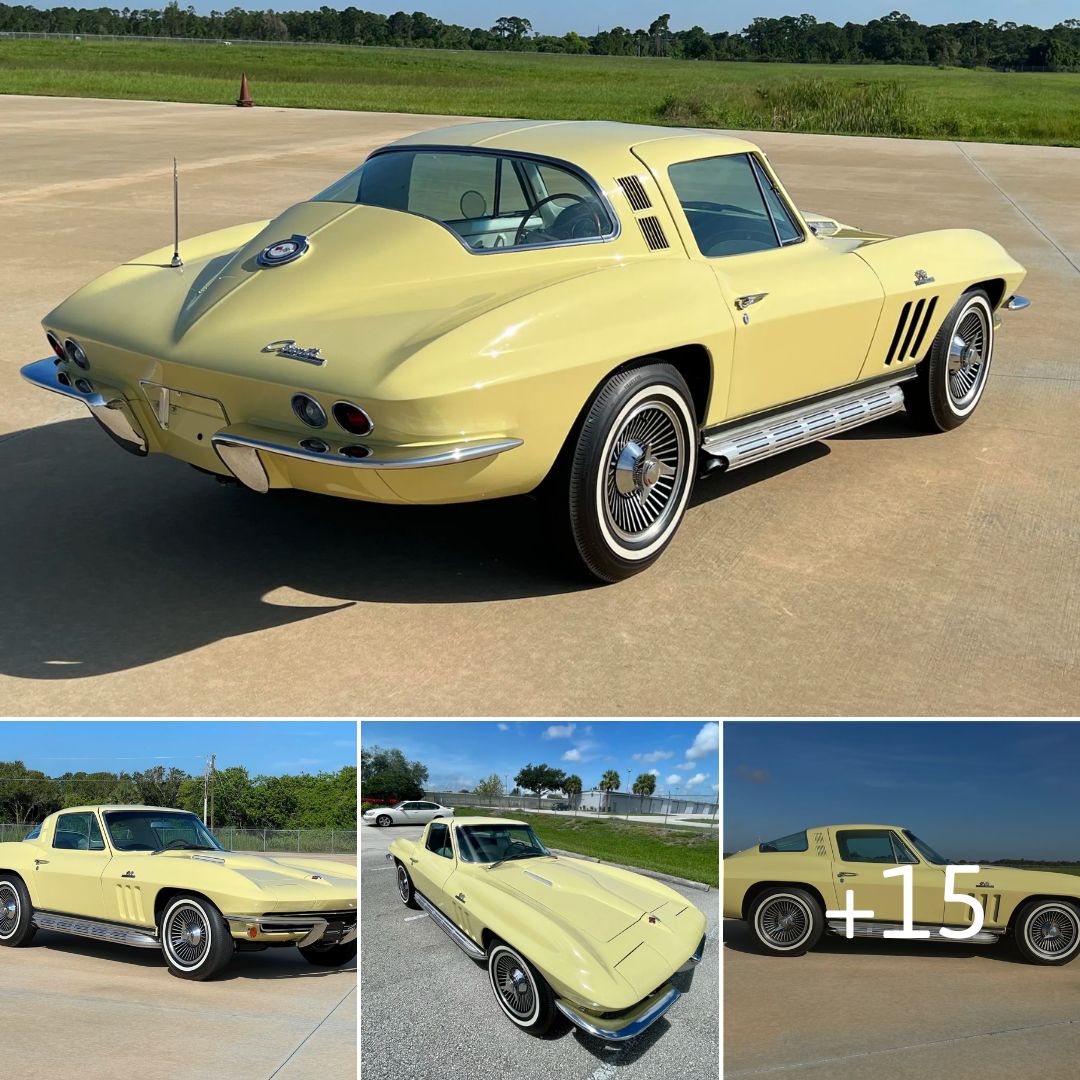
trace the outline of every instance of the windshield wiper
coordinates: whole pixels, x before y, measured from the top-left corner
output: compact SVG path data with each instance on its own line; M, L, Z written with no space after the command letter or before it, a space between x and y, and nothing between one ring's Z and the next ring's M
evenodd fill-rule
M210 846L193 844L183 841L183 847L177 845L176 850L218 850ZM176 842L174 841L169 844L152 851L150 855L155 855L167 850L171 850Z
M548 853L537 851L531 851L527 852L520 852L507 855L493 863L487 868L489 871L506 861L520 858L535 857L542 857Z

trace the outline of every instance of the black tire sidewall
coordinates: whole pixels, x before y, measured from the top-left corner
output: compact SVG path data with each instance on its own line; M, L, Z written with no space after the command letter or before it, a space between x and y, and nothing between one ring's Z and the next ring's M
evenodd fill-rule
M600 390L587 413L576 442L569 470L568 508L573 545L582 564L595 577L608 582L620 581L648 568L660 557L678 530L693 490L697 464L699 433L692 397L682 376L671 364L647 364L612 376ZM602 505L603 493L600 475L606 468L606 447L622 425L622 417L651 398L663 400L681 419L687 450L684 472L674 496L678 505L660 536L640 547L629 548L609 531Z
M16 948L26 944L32 939L37 929L33 922L34 908L25 884L19 876L14 874L0 874L0 882L8 884L13 888L17 896L18 912L19 917L14 932L7 938L0 941L0 946Z
M1028 962L1044 966L1061 966L1075 960L1080 954L1080 935L1071 951L1062 958L1048 958L1035 951L1028 941L1027 936L1031 921L1038 912L1048 907L1067 908L1080 925L1080 905L1064 900L1046 900L1030 901L1022 906L1017 916L1014 933L1014 943L1021 956Z
M377 817L375 822L377 827L389 827L392 823L392 819L387 815L382 815Z
M338 944L320 949L317 944L310 946L297 948L307 962L315 966L326 967L340 967L355 958L357 954L357 942L354 940L344 944Z
M395 860L395 888L400 899L406 907L417 909L420 907L415 898L415 888L408 870L400 860ZM402 896L400 885L400 875L404 873L408 893L407 898Z
M487 966L490 985L500 1011L516 1026L535 1035L541 1035L547 1032L555 1018L554 996L546 981L535 968L517 949L500 939L494 938L488 947ZM534 987L537 1003L531 1019L526 1023L515 1017L505 1006L495 984L494 963L498 956L505 953L513 956L526 971Z
M194 894L179 894L169 898L162 912L160 935L164 957L171 973L177 977L195 981L205 981L220 973L232 958L235 952L235 946L227 923L214 904L202 897ZM196 906L204 916L210 936L210 943L200 963L194 967L189 967L173 956L168 946L168 924L175 911L184 904Z
M795 887L778 887L768 889L755 898L748 912L747 919L752 937L758 949L767 955L780 957L795 956L802 956L819 942L824 932L824 911L816 898L805 890ZM760 910L768 901L782 896L790 898L804 904L810 914L812 923L809 934L797 945L787 948L780 948L769 942L759 933L757 926L757 917Z

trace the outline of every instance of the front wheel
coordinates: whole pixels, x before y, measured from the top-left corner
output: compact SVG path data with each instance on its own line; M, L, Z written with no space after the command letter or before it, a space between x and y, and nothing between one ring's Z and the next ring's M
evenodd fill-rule
M567 514L572 553L592 576L608 583L623 580L651 566L670 543L682 520L692 490L697 464L699 433L692 397L683 376L670 364L654 363L612 375L603 385L585 416L570 459L568 488L557 494L569 500L555 513Z
M340 967L355 958L357 954L357 944L355 940L344 944L323 944L317 942L307 947L297 947L300 953L308 963L316 966L329 967Z
M1014 933L1016 946L1022 958L1031 963L1045 965L1062 965L1074 959L1080 952L1080 906L1072 902L1055 900L1051 901L1032 901L1025 905L1017 916Z
M161 921L161 938L164 955L172 974L181 978L198 981L210 979L221 972L233 956L235 947L227 924L216 907L204 898L191 894L174 897L168 904Z
M415 898L415 892L411 878L403 863L397 861L396 866L397 889L401 900L406 907L416 909L420 907Z
M994 342L993 312L988 295L982 289L972 289L962 295L948 314L936 336L926 359L918 365L916 379L901 383L907 413L912 423L923 430L937 432L955 429L968 419L980 401L990 369Z
M501 1009L513 1023L535 1035L547 1033L555 1017L554 995L543 977L515 950L499 939L493 939L488 954L488 969L491 986Z
M776 956L801 956L816 945L824 932L824 913L817 899L802 889L786 887L765 891L753 901L748 916L753 939L761 952Z
M376 825L380 827L387 827L392 824L392 820L390 816L386 815L381 815L376 818Z
M0 946L17 947L28 944L36 932L36 928L33 923L33 907L27 890L22 880L17 875L2 875L0 879Z

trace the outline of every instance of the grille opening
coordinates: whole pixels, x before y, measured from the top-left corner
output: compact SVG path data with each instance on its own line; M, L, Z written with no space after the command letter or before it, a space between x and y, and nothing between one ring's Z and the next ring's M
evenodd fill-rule
M652 204L638 176L627 176L616 179L634 211L642 211L651 208Z
M653 215L637 219L643 236L649 248L653 250L667 249L669 245L659 220Z

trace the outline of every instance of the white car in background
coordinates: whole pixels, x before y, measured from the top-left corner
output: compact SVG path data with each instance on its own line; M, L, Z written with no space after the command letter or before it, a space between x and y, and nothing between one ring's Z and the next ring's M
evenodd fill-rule
M379 807L366 811L362 817L365 825L388 826L394 824L415 824L422 825L435 819L454 817L454 808L427 801L403 801L392 807Z

